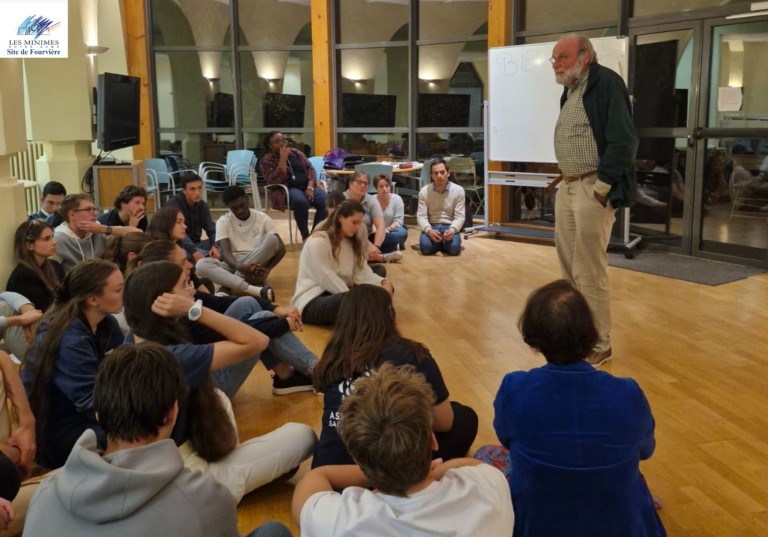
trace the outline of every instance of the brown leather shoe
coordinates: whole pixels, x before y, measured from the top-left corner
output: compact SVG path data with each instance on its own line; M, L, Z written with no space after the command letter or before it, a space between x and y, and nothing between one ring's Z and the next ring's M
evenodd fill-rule
M598 352L592 351L585 359L585 361L594 367L597 368L606 363L612 359L612 348L609 347L608 349L602 352Z

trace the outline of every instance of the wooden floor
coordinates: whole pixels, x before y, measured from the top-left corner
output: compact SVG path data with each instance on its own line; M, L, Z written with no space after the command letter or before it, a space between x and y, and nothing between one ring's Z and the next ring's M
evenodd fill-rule
M606 369L616 375L634 377L646 393L656 419L657 453L641 467L653 492L665 502L661 515L670 537L765 537L768 533L768 274L760 275L715 288L610 267L614 326L613 338L614 360ZM481 423L475 446L497 442L492 426L492 402L504 373L543 365L544 359L526 347L515 326L528 293L559 276L553 245L532 244L477 235L464 242L465 250L459 258L423 257L410 248L419 237L412 229L403 263L387 266L396 289L394 300L402 333L427 345L439 363L452 397L477 409ZM322 398L308 393L272 397L268 372L259 367L233 401L242 439L262 434L287 421L307 422L319 432ZM244 498L239 507L239 529L244 533L266 520L276 519L290 525L291 483L266 486ZM293 291L300 250L288 253L271 278L279 303L288 304ZM331 331L308 326L299 336L319 356ZM286 239L286 220L277 223Z

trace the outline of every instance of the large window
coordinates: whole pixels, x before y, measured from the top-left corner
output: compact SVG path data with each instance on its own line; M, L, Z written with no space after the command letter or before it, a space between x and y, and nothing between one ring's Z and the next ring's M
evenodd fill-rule
M339 145L355 153L375 156L380 159L423 159L455 153L482 159L483 149L483 102L487 72L487 3L472 0L407 2L395 0L337 0L335 53L337 62L336 121Z
M313 144L313 99L310 15L308 3L281 2L276 0L239 0L236 11L230 2L211 0L154 0L152 4L152 41L159 150L179 155L193 164L203 161L223 162L229 150L237 148L260 150L263 137L270 130L283 130L298 147Z

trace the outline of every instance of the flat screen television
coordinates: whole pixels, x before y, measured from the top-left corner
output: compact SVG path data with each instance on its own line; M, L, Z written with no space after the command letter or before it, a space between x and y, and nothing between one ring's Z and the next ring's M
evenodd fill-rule
M304 128L305 103L305 95L298 95L275 93L266 93L264 107L264 127L269 128Z
M469 127L470 104L471 96L467 94L442 94L420 93L418 104L418 127Z
M341 126L345 127L366 128L395 128L397 95L380 95L349 93L342 93L342 107Z
M209 127L230 128L234 128L234 95L221 92L216 92L213 96L211 107L211 115L209 123Z
M140 140L140 78L131 76L111 73L105 73L98 76L97 129L97 146L104 151L110 151L139 144Z

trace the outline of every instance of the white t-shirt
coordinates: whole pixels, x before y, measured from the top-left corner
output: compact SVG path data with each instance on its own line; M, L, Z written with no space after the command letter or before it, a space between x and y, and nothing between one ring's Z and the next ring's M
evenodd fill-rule
M335 492L322 492L312 495L301 509L301 537L335 537L339 536L372 537L439 537L443 536L468 537L507 537L512 535L514 518L509 488L506 478L497 469L485 464L449 470L440 481L434 482L424 489L405 498L376 493L359 487L349 487L340 494Z
M250 208L250 217L244 221L240 220L230 211L219 217L216 223L216 240L229 239L232 253L236 256L248 253L254 250L267 235L276 232L271 218L264 213Z

